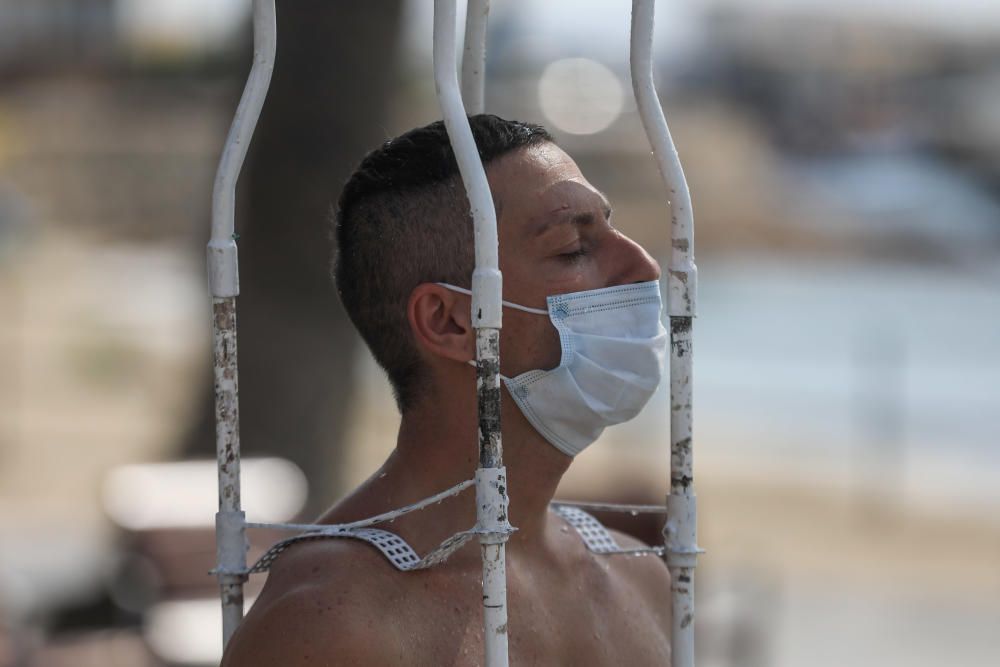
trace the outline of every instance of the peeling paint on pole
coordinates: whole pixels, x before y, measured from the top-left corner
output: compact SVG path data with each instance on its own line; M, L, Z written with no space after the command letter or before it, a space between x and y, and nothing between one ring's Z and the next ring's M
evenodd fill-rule
M693 475L692 436L693 431L692 388L692 317L675 317L670 317L671 331L670 379L671 385L671 492L687 494L692 487Z
M477 394L478 416L478 440L480 456L480 465L485 468L492 468L502 465L502 448L501 437L499 348L499 329L480 328L476 330L477 340Z
M240 507L238 394L235 297L214 299L213 307L214 321L214 386L217 454L220 480L218 503L221 511Z
M217 565L215 571L219 582L223 617L224 646L241 621L244 609L243 586L245 579L247 544L245 534L245 516L241 509L240 462L236 320L236 296L213 299L213 344L216 441L219 483L218 508L216 523Z

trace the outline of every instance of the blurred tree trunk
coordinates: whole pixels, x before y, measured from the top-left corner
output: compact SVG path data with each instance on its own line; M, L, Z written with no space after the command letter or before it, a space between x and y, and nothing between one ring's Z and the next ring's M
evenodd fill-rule
M340 470L346 447L344 439L351 403L354 360L362 352L358 337L343 310L329 277L331 216L341 186L363 154L386 139L384 127L395 86L401 0L342 2L327 0L277 0L278 37L276 65L270 89L239 185L237 228L239 232L241 294L238 300L241 441L245 455L282 455L301 466L311 484L306 514L315 514L344 491ZM214 456L213 394L208 386L201 410L183 445L184 455Z

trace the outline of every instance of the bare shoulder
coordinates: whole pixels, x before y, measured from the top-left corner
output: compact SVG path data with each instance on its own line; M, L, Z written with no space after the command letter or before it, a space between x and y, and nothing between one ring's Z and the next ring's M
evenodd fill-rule
M616 563L618 574L635 588L639 593L648 598L659 606L665 597L670 595L671 583L670 573L663 559L653 554L634 557L621 556L612 562ZM647 548L650 546L635 537L614 529L608 529L622 549L630 549Z
M229 643L222 667L251 667L279 665L294 667L331 663L347 665L395 664L395 657L381 653L396 643L387 640L387 628L380 622L382 615L400 598L395 570L376 552L365 544L341 539L330 539L296 544L281 555L273 565L264 589Z

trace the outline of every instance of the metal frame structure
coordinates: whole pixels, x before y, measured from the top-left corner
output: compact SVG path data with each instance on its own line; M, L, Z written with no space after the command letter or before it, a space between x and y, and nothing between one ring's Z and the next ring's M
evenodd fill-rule
M502 325L502 276L499 269L496 215L490 189L468 120L458 80L456 37L456 0L435 0L433 40L434 79L447 130L469 200L474 227L475 249L475 267L472 278L472 324L476 331L479 468L476 473L477 525L481 533L485 663L490 667L508 665L506 565L505 545L510 529L507 517L506 471L502 464L500 369L500 329ZM467 15L468 34L477 41L466 45L466 88L482 105L486 25L488 1L475 2L477 11Z
M473 529L455 535L427 558L428 566L440 562L472 535L478 535L481 547L486 667L507 667L508 660L505 544L510 533L500 425L499 335L502 324L502 276L499 269L496 218L492 197L466 114L484 111L485 43L490 0L468 0L460 84L457 60L457 0L434 0L433 56L435 87L471 207L475 236L475 268L472 278L472 318L476 333L479 466L475 475L477 523ZM665 507L597 504L588 506L619 511L667 513L664 545L647 551L665 554L672 577L672 660L675 667L694 667L694 571L699 550L696 544L696 507L692 479L691 329L694 316L697 273L693 258L693 220L687 184L653 84L652 49L655 0L632 0L630 60L633 87L641 119L669 194L671 218L671 251L666 281L671 334L670 385L671 425L671 480ZM254 62L219 164L213 196L212 233L208 248L209 285L213 301L213 324L217 454L219 470L219 510L216 516L217 566L214 571L220 583L224 647L243 618L243 585L250 571L246 562L248 526L333 532L349 530L356 525L332 526L248 523L240 504L240 464L236 330L236 298L239 294L236 239L234 228L235 188L268 88L275 59L276 35L275 0L253 0ZM354 524L367 526L422 507L473 484L470 480L425 501Z
M675 667L694 667L694 574L699 550L696 540L696 498L693 485L692 432L693 401L692 392L692 325L696 312L697 270L694 262L693 215L690 195L678 154L674 145L654 86L652 52L655 0L632 0L630 48L630 65L633 89L642 123L649 139L658 168L668 190L671 219L671 249L667 269L667 304L671 336L670 371L670 405L671 463L670 492L666 499L667 521L664 529L666 557L672 580L672 659Z
M254 49L253 65L222 154L215 179L211 223L212 229L207 251L209 288L213 301L213 330L216 445L219 475L219 510L216 516L217 565L214 571L219 581L222 604L224 646L228 642L243 616L243 584L246 579L246 556L247 548L245 518L240 499L240 445L239 438L236 304L239 288L236 237L234 224L236 184L269 87L276 53L276 17L274 0L253 0Z

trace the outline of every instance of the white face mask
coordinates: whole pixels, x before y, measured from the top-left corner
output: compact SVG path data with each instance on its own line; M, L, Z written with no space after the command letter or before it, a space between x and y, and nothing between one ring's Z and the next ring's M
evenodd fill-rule
M565 454L573 457L596 440L605 427L625 422L636 416L649 400L659 384L669 338L660 318L661 298L658 281L639 283L547 297L548 310L535 309L504 301L504 305L537 314L548 315L560 335L561 357L559 365L551 370L532 370L512 378L502 377L507 389L526 418L545 439ZM468 290L441 283L445 287L468 295Z

